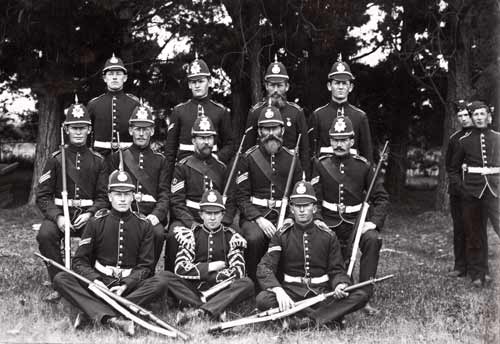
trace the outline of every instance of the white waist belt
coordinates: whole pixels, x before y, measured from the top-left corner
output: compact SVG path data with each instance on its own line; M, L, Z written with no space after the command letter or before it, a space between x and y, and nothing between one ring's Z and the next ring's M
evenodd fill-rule
M188 206L188 207L196 209L200 209L200 207L199 202L191 201L193 200L186 199L186 206Z
M94 204L93 200L85 199L79 199L75 200L71 199L68 199L68 206L71 207L88 207L93 205ZM58 206L63 206L63 202L62 199L56 198L55 197L54 203Z
M339 212L340 208L342 211L342 213L353 213L358 212L362 209L362 205L361 203L357 205L351 206L347 206L339 205L335 203L331 203L323 200L321 205L325 208L335 212Z
M183 143L179 144L179 150L185 151L189 151L194 152L194 145L186 144L181 144ZM216 152L218 148L217 149L217 145L214 145L212 149L213 152Z
M99 148L112 149L117 149L118 147L118 143L116 142L108 142L95 140L93 144L93 147ZM132 142L120 142L119 148L124 149L131 147L129 146L132 146Z
M105 266L100 263L96 259L95 266L96 270L108 276L118 278L123 278L128 277L131 273L132 269L124 269L117 267L113 266L109 266L109 265Z
M494 174L499 174L500 172L500 167L467 167L467 171L468 173L477 174L487 175Z
M314 277L310 278L306 277L297 277L284 274L284 282L291 283L313 284L320 284L329 281L329 278L326 274L319 277Z
M333 155L333 148L330 146L326 146L328 147L321 147L320 149L320 153L332 153ZM353 148L349 148L351 149L349 150L351 154L358 154L358 153L357 149Z
M273 200L263 199L257 198L252 196L250 199L252 204L258 205L260 206L272 208L281 207L281 200Z
M134 197L137 202L151 202L156 203L156 199L153 196L148 194L136 193Z

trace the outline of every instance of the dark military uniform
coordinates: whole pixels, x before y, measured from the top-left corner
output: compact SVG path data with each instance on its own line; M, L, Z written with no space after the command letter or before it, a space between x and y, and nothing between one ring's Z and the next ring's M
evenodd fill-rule
M235 195L240 211L240 228L248 243L246 254L247 271L250 277L255 281L256 266L266 251L269 240L255 221L258 217L263 217L269 220L276 226L285 189L293 158L293 153L286 148L281 147L276 154L269 155L261 143L247 151L242 157L239 163L236 181L237 187ZM278 109L272 106L264 109L259 120L259 127L267 122L272 125L284 125ZM301 179L302 168L298 160L292 178L293 184Z
M488 128L474 128L459 138L458 148L452 158L450 169L450 185L454 188L461 191L462 199L464 228L466 244L467 270L473 281L479 279L483 280L488 271L487 219L489 218L496 233L500 235L499 193L500 181L500 133Z
M73 261L73 271L92 281L99 280L109 287L126 284L127 288L122 296L135 303L141 305L147 304L165 292L167 288L167 277L161 274L151 277L152 273L151 267L154 259L153 252L153 235L150 223L137 214L128 211L124 213L113 210L100 210L94 219L90 221L84 232ZM88 289L86 285L82 285L76 278L65 272L61 272L54 278L54 287L66 300L86 313L90 318L99 323L103 322L106 318L119 316L119 313L96 296Z
M80 147L70 144L65 147L66 161L66 176L70 222L74 221L79 215L88 212L93 214L98 210L109 206L107 199L106 190L107 181L103 157L85 146ZM62 189L62 180L61 151L57 150L48 160L40 177L36 192L36 203L45 217L37 235L37 239L41 254L62 264L60 242L64 234L57 226L57 217L63 216ZM74 124L90 124L87 112L83 106L77 104L69 108L65 125ZM48 265L49 276L51 281L59 269ZM84 228L71 232L72 236L80 236Z
M257 307L262 310L278 307L276 296L270 289L277 287L282 287L294 302L299 301L323 293L332 291L340 283L350 284L350 278L346 275L339 242L335 234L331 231L321 229L312 222L304 226L297 224L287 225L273 236L266 254L262 259L257 268L257 279L263 291L259 293L256 299ZM369 298L367 294L362 288L350 293L348 297L338 300L330 298L308 311L308 316L314 319L317 324L323 324L340 318L347 314L363 307Z
M348 154L343 156L327 155L319 159L315 159L313 169L313 178L311 182L314 186L318 199L319 209L318 214L322 216L325 222L338 236L342 245L343 257L347 262L350 258L351 252L349 252L355 233L354 225L362 206L367 191L374 175L374 169L366 159L360 156ZM376 228L368 230L361 236L359 247L362 253L360 264L360 283L376 276L379 254L382 242L377 232L382 228L386 216L389 197L381 182L378 178L373 187L370 198L370 206L367 220L375 224ZM340 118L335 120L331 127L329 136L334 137L351 137L354 130L351 122L345 118ZM373 287L366 288L371 293Z

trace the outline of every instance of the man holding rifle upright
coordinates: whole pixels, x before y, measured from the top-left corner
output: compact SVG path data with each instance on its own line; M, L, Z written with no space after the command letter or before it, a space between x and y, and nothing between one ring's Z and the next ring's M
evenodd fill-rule
M116 170L109 175L108 196L112 210L102 209L95 214L95 218L90 221L86 227L74 258L72 267L74 272L95 283L139 305L144 305L161 296L167 289L167 277L161 273L152 277L151 268L154 260L153 239L153 231L150 223L145 216L131 211L131 205L134 198L135 185L130 175L124 171ZM108 325L122 331L129 336L133 336L135 331L133 322L120 316L116 309L112 307L97 296L74 276L64 271L57 274L54 279L54 287L67 300L83 312L78 314L74 324L75 328L79 329L91 320L98 324Z
M240 211L240 225L241 231L248 243L245 259L249 276L256 283L256 268L261 258L265 253L270 239L276 231L280 212L287 209L279 209L282 205L282 199L286 193L285 189L289 173L292 179L292 184L300 180L302 172L300 161L296 161L296 167L292 171L292 161L298 157L288 149L282 145L283 141L284 125L279 108L269 105L262 109L258 121L258 132L260 140L259 144L249 149L240 160L236 181L237 187L235 195Z
M257 279L263 291L259 293L256 299L257 307L262 310L279 307L280 311L285 311L294 307L296 302L324 293L334 291L333 297L329 298L313 307L305 310L308 317L302 318L291 318L289 322L289 328L297 329L326 324L333 321L341 321L343 316L361 308L368 301L368 295L365 290L361 289L348 293L343 290L350 284L350 279L346 273L339 242L334 232L323 226L316 225L313 220L317 210L315 191L310 183L301 180L294 187L290 200L290 208L294 218L294 222L287 222L272 238L267 252L259 264L257 270Z
M76 101L66 112L66 119L63 124L69 142L65 148L65 161L66 171L62 171L62 150L55 151L47 162L39 181L36 192L36 203L43 214L44 218L36 239L39 245L39 250L41 254L62 264L61 247L61 240L64 236L65 224L63 213L63 201L62 192L67 191L71 236L81 236L85 225L88 221L99 209L108 207L106 195L106 176L103 157L87 147L86 143L92 127L89 114L84 106ZM56 291L48 295L44 300L50 302L58 300L60 296ZM58 271L55 267L47 266L48 272L51 282ZM63 190L63 172L66 176L66 190Z
M354 144L355 136L352 123L348 117L335 117L329 132L331 146L334 154L324 156L314 161L312 182L318 198L319 212L327 226L335 232L341 243L343 257L348 263L353 249L352 244L357 231L361 231L359 246L361 253L359 283L375 277L379 258L379 253L382 243L378 232L383 225L386 216L389 197L382 184L381 179L374 175L374 170L369 161L358 155L352 154L350 150ZM376 177L369 200L370 206L367 220L356 227L356 220L361 212L365 195L369 188L371 182ZM368 304L363 308L367 314L374 314L379 311ZM373 293L373 285L364 288L370 297Z

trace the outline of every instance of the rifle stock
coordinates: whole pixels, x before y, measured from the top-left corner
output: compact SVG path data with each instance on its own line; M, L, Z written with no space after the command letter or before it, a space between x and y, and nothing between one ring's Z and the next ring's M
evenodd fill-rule
M139 325L154 332L171 337L179 337L184 340L189 339L189 336L180 331L158 318L150 311L112 292L108 289L90 280L54 261L38 253L33 253L48 264L50 264L70 274L74 277L88 285L88 288L95 293L116 310ZM147 317L149 321L155 322L158 326L153 325L131 313L131 312L143 317Z
M70 232L71 228L69 210L68 197L67 186L66 163L65 145L64 138L64 126L61 126L61 152L62 184L62 188L61 195L63 211L64 223L64 255L65 267L70 270L71 264L71 251Z
M286 184L281 204L281 206L278 220L277 229L281 228L283 225L289 199L289 195L292 181L297 161L300 142L302 136L301 132L298 136L291 165Z
M297 313L316 304L325 300L329 297L333 296L335 292L323 293L310 298L305 299L296 303L292 308L284 311L280 311L279 307L273 308L263 312L247 317L231 321L218 324L209 328L209 333L214 333L236 327L241 326L275 320L283 318ZM349 286L344 289L344 291L349 292L363 287L370 284L374 284L395 277L391 274L380 278L372 279Z
M388 147L389 141L386 141L383 148L380 159L376 167L373 177L371 181L363 202L361 211L356 222L355 229L355 233L354 241L352 245L351 255L347 272L348 276L351 277L353 271L360 240L362 233L362 229L364 225L368 211L369 205L368 203L373 187L374 186L384 158L385 153Z

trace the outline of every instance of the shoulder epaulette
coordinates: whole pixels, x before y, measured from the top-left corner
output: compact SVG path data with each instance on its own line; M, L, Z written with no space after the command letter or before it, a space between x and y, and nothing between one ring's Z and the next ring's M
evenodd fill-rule
M294 154L290 149L284 146L282 146L283 150L289 154L293 156Z
M321 161L325 159L333 157L332 156L332 154L325 154L327 155L323 155L318 158L318 161Z
M500 135L500 132L498 132L492 129L490 129L492 133L497 134L495 135Z
M328 103L324 105L320 107L319 107L312 112L315 113L328 106L329 105Z
M351 156L355 159L360 160L369 165L370 165L370 163L365 157L355 154L354 154Z
M301 107L297 104L294 102L287 101L287 104L295 108L300 111L304 110L301 108L303 107Z
M288 229L292 228L294 224L292 223L294 222L288 222L286 223L279 229L278 234L281 235L285 233Z
M366 115L366 112L359 108L349 103L348 104L349 106L353 108L353 109L358 111L361 112L361 113Z
M125 93L127 96L138 102L140 102L139 98L138 97L134 95L129 93Z
M245 155L249 155L255 151L258 147L258 145L254 145L254 146L249 148L245 153Z
M264 101L259 101L261 102L258 102L252 106L250 110L252 111L252 112L256 110L262 106L266 104L265 103Z
M188 159L192 157L192 155L190 155L185 157L176 163L179 165L181 165L185 164L188 160Z
M91 148L89 148L89 151L94 155L100 158L100 159L104 159L104 156L99 153L95 151Z
M174 108L176 108L187 104L192 100L190 99L184 102L182 102L174 106Z
M221 164L224 167L226 167L226 164L219 159L213 152L212 154L212 158L213 156L214 160Z
M223 226L223 230L224 232L228 232L232 234L238 233L232 228L230 227Z
M141 220L146 221L147 221L146 215L143 214L139 212L133 211L132 212L135 216Z
M61 151L59 150L55 151L50 155L53 157L55 157L61 153Z
M103 209L98 210L94 215L94 216L96 219L104 217L110 214L110 210L108 209L103 208Z
M336 235L334 234L336 233L329 228L324 226L320 226L316 225L317 228L322 231L325 232L330 235L332 236Z
M456 131L452 134L450 135L449 140L450 140L461 132L461 130L458 130Z
M225 110L229 111L231 110L222 104L217 102L212 99L209 99L210 102L219 107Z
M154 155L158 155L162 157L163 158L165 158L165 155L163 153L153 150L152 151Z
M464 134L464 135L459 138L459 140L461 140L471 135L472 133L472 131L470 131Z
M88 103L91 104L89 103L93 102L102 97L106 94L104 93L100 95L91 99Z

